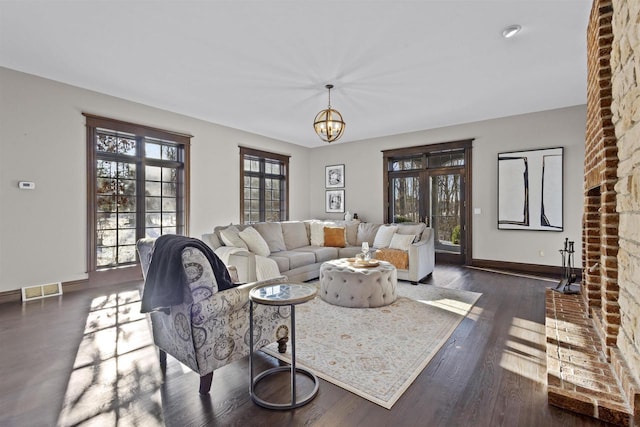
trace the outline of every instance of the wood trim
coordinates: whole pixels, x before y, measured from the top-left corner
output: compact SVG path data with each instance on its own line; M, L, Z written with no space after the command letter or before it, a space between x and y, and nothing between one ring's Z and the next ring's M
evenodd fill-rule
M22 298L22 293L20 289L16 290L14 290L2 292L0 292L0 304L16 302L20 302Z
M86 207L87 211L86 220L86 229L87 234L86 245L86 261L87 271L93 270L97 263L97 256L95 252L96 242L96 196L96 177L97 173L96 168L96 153L94 148L95 138L95 127L89 126L87 118L86 131L86 139L85 143L87 164L86 162L86 175L87 179L86 186Z
M472 262L473 258L473 244L472 240L473 220L473 207L472 203L473 195L473 184L472 173L473 167L472 162L473 154L472 156L473 145L471 141L468 147L465 148L465 164L464 168L465 172L465 178L464 182L465 188L465 204L464 208L465 222L464 239L465 237L465 252L463 255L464 264L466 265Z
M189 145L193 135L158 128L150 126L136 124L121 120L103 117L83 112L82 115L86 117L86 125L95 127L111 129L117 127L124 132L132 133L141 136L147 136L162 139L166 139L168 134L177 142Z
M410 147L385 150L381 150L385 158L386 157L398 157L426 153L436 151L463 149L471 146L474 138L470 138L468 139L451 141Z
M184 211L183 220L183 233L185 236L189 236L190 230L190 177L190 144L188 143L183 145L183 152L184 156L183 163L184 167L183 172L183 181L184 193L182 196L184 200L183 207Z
M508 271L522 273L552 277L556 278L560 280L562 276L562 267L558 266L554 266L534 264L512 262L492 260L472 259L470 266L474 267ZM574 268L574 272L577 276L577 285L582 281L582 268Z
M272 159L279 160L284 162L288 162L291 157L292 156L288 155L261 150L239 145L241 157L246 154L253 155L260 157L270 158Z

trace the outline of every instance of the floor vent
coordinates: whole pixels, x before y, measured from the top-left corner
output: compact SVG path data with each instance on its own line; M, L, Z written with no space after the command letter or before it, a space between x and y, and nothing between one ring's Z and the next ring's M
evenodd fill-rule
M62 291L61 282L53 283L46 284L27 287L22 287L22 301L24 302L36 299L46 298L51 296L62 295Z

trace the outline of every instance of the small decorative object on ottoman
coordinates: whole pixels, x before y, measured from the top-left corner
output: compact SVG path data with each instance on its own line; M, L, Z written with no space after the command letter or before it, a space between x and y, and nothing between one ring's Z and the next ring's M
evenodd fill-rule
M368 308L385 306L394 302L397 298L397 269L391 264L384 261L372 260L368 262L358 263L353 259L339 259L324 262L320 269L320 297L325 301L338 306Z

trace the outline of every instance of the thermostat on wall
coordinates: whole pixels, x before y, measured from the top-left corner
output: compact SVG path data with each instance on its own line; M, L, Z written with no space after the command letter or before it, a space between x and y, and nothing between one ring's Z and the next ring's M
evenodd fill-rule
M21 181L19 183L19 188L22 189L26 189L31 190L35 189L35 182Z

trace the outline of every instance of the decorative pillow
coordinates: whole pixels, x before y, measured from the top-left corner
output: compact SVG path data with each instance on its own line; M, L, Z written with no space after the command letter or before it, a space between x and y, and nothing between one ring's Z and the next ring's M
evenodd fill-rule
M324 226L324 246L331 247L339 247L341 248L346 246L346 232L345 227L330 227Z
M358 230L359 226L359 221L344 221L346 222L345 226L346 230L345 229L346 234L347 244L350 246L358 246L357 237Z
M379 228L380 228L380 224L376 223L367 223L361 222L358 227L357 235L357 239L356 246L360 246L363 242L367 242L371 245L373 245L374 239Z
M398 228L397 233L403 235L415 235L414 243L415 242L419 241L423 232L426 228L426 224L422 222L418 223L409 223L411 224L404 223L398 224Z
M310 223L310 241L311 245L316 246L324 246L324 223L319 221L315 221Z
M290 250L310 245L309 244L309 240L305 223L296 221L291 222L281 222L282 232L285 244L287 250Z
M284 241L282 227L279 222L262 222L260 223L253 224L253 226L268 244L271 253L281 251L285 251L286 247Z
M382 225L378 230L375 236L373 244L374 248L385 248L389 247L392 238L394 234L397 231L398 227L397 225Z
M409 246L414 242L415 236L413 235L406 235L395 233L392 237L389 247L391 249L397 249L407 251L409 250Z
M240 232L237 227L232 225L224 229L219 232L221 238L225 246L237 247L241 248L248 249L246 243L240 238L239 233Z
M256 255L265 256L265 257L270 255L269 247L267 243L261 235L252 227L248 227L239 233L240 238L247 244L248 249Z

